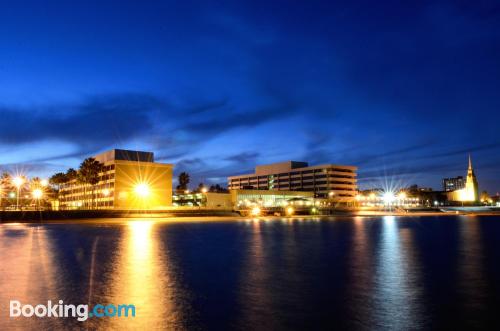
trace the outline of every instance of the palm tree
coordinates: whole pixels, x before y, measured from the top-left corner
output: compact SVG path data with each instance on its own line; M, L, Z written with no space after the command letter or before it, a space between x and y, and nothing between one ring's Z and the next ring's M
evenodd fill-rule
M67 182L68 181L68 177L67 174L60 172L59 172L50 177L49 182L52 186L54 186L57 192L59 192L61 185Z
M178 179L179 184L177 187L178 190L187 190L188 185L190 181L190 177L188 173L184 172L183 172L179 174Z
M11 176L9 173L5 172L1 174L0 181L0 209L2 208L3 204L3 198L2 200L3 195L7 193L7 192L11 187Z
M76 180L78 176L78 172L73 168L69 168L65 174L67 181L68 182L72 180Z
M68 182L68 177L66 173L59 172L50 177L49 182L53 188L55 192L58 202L59 200L59 194L61 187L64 183Z
M99 182L100 178L100 174L103 170L104 165L100 162L92 158L86 158L81 164L78 173L78 181L84 185L84 195L86 198L87 192L87 185L91 185L92 189L91 204L90 208L93 209L95 187Z

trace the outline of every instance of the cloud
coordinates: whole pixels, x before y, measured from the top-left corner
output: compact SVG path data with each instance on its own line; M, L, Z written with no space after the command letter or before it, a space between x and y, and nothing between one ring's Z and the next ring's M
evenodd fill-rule
M250 152L246 151L248 152L244 152L237 154L232 155L224 158L226 159L225 160L234 162L246 164L255 163L255 159L259 157L260 153L258 152L252 151L254 152Z
M154 127L154 113L160 108L165 108L166 104L159 99L148 95L138 94L118 94L89 97L79 103L54 105L48 107L38 106L22 109L4 106L0 107L3 119L0 123L0 144L19 144L45 140L57 140L73 142L84 148L100 148L120 139L129 139L143 135Z

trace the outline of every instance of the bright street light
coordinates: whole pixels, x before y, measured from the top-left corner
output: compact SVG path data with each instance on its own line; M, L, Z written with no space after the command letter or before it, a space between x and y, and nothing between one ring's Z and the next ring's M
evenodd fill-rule
M16 205L16 209L19 209L20 207L19 201L20 189L23 184L24 184L24 180L22 177L18 176L14 178L13 179L13 184L16 186L17 190L17 196Z
M13 178L12 183L13 181L14 186L15 186L19 189L24 183L24 179L22 177L16 176L18 177Z
M49 183L47 179L43 179L40 181L40 185L43 187L47 187Z
M382 198L385 204L390 204L395 200L395 196L394 193L390 192L385 192Z
M43 194L43 191L40 189L34 189L32 192L32 194L33 198L38 200L42 198Z
M254 207L253 209L252 207L251 214L254 216L259 216L261 212L261 209L258 207Z
M207 193L207 191L208 191L206 187L203 187L201 190L202 193Z
M149 186L145 183L140 183L136 185L134 189L135 192L139 197L144 198L148 197L150 194L150 190Z

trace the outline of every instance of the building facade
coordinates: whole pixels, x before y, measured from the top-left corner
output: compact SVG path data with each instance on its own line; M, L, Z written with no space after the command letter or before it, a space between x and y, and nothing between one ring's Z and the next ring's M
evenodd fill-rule
M234 189L227 193L197 192L189 193L175 194L173 198L173 205L177 207L201 207L209 209L240 210L257 206L263 208L273 208L299 205L310 206L314 203L320 203L319 199L314 199L314 192L309 192L274 190L244 190Z
M479 202L479 193L478 182L473 168L471 158L469 154L469 161L467 174L464 188L449 192L448 193L448 200L452 201L463 202Z
M443 191L449 192L452 191L459 190L465 188L465 182L466 182L463 176L457 176L459 177L448 178L444 178L443 181Z
M239 189L262 190L277 190L313 192L314 196L320 198L328 198L338 202L353 202L357 193L357 167L353 166L337 165L330 164L314 166L309 166L307 162L288 161L274 164L256 166L255 173L228 177L228 188L231 190Z
M134 151L116 149L94 156L96 160L102 163L104 169L99 175L99 181L95 186L83 185L75 179L61 186L59 196L60 209L117 209L121 210L136 209L162 209L172 205L172 176L173 164L154 163L154 154L150 152Z

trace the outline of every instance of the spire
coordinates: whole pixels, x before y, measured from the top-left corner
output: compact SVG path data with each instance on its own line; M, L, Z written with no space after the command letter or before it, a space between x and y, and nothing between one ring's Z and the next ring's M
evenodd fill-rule
M469 152L469 167L468 165L469 170L472 170L472 167L471 156Z

